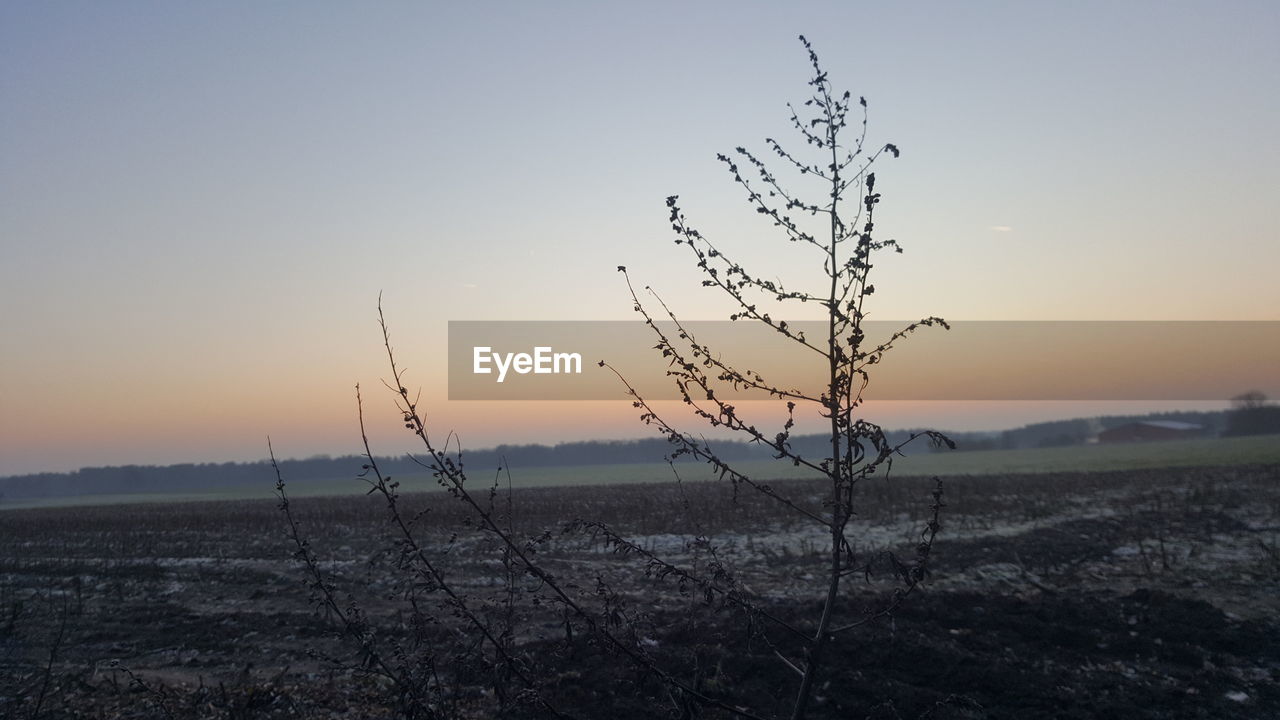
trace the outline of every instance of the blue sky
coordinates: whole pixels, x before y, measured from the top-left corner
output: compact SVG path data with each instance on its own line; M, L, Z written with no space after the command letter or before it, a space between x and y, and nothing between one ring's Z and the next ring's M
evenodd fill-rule
M750 264L775 268L781 279L812 277L813 259L775 242L714 161L715 153L788 133L786 102L804 100L807 65L796 34L809 36L836 84L869 99L871 138L901 146L903 158L881 167L881 228L908 249L882 268L874 312L881 320L939 314L959 319L1278 319L1280 128L1280 6L1270 2L988 3L481 3L6 3L0 10L0 436L0 474L116 463L259 458L268 432L292 455L353 450L351 385L383 377L373 305L383 291L398 343L444 424L461 429L470 444L644 434L626 404L495 410L442 401L445 324L458 319L627 319L631 306L614 267L624 263L689 318L722 318L726 304L706 291L668 235L663 197L679 193L691 219ZM972 426L997 425L1056 410L1019 408L970 418ZM964 412L915 410L886 420L965 422Z

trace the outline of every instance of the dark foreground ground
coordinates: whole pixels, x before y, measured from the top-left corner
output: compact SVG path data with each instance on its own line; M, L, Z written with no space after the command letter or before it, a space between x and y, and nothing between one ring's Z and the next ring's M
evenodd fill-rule
M430 710L451 717L549 716L541 700L576 718L727 717L727 712L688 703L573 617L484 534L473 531L459 502L442 495L405 496L406 516L430 506L414 531L441 576L433 582L404 568L384 503L376 498L302 499L292 505L342 611L367 620L366 644L336 636L343 627L334 609L318 608L277 507L265 501L11 511L0 513L0 718L355 718L396 716L406 703L393 684L377 676L377 662L420 672L422 687L437 688ZM816 689L812 718L1280 718L1280 467L1256 466L946 479L942 523L925 583L894 611L838 636ZM496 513L599 623L652 662L703 693L767 718L786 711L798 680L781 659L799 652L780 624L812 628L823 591L823 533L792 512L725 484L521 490L493 500ZM863 486L853 550L871 570L846 577L842 623L888 608L899 581L886 552L909 561L929 515L927 481L903 479ZM441 580L492 628L510 628L502 643L532 677L533 694L518 682L499 683L483 658L493 656L440 588ZM645 564L647 552L732 589L751 611ZM619 554L598 535L562 527L575 517L602 521L634 542L637 550ZM806 508L822 508L821 485L780 481L774 487Z

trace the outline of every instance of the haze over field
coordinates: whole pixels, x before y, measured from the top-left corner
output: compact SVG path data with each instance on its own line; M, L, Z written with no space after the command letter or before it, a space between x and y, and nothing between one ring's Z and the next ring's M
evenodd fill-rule
M902 148L902 158L879 165L879 232L902 241L908 254L879 263L873 318L1068 320L1277 320L1280 297L1276 199L1280 183L1279 6L1271 2L1193 3L951 4L815 3L773 7L736 4L496 4L481 7L230 3L213 5L65 3L0 5L0 475L114 464L253 459L264 455L267 433L287 456L358 452L352 385L364 383L375 453L403 450L398 416L377 382L386 375L374 307L380 290L410 382L422 384L429 422L458 431L468 447L645 435L620 389L618 402L446 402L445 341L448 320L633 320L619 264L689 319L723 319L730 309L672 243L663 198L678 193L692 221L751 266L772 268L782 280L812 278L813 258L781 241L745 204L714 155L788 132L786 101L802 102L807 65L795 35L806 33L837 80L870 102L870 137ZM1041 419L1202 407L1226 403L902 403L870 407L884 426L999 429Z

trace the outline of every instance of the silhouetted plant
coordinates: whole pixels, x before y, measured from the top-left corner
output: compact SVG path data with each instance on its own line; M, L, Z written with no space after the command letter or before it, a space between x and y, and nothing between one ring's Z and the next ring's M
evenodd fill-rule
M306 569L314 600L356 650L346 669L374 676L390 687L405 717L448 718L485 714L520 715L529 711L566 718L600 695L614 696L619 677L642 699L638 711L653 717L662 703L678 717L805 718L831 641L890 613L921 583L940 520L942 486L935 479L927 518L908 559L889 552L856 551L849 527L856 513L859 481L887 472L903 445L919 437L952 446L939 432L921 431L894 445L876 424L856 417L874 365L916 328L946 323L933 317L910 324L872 348L862 330L873 253L899 246L873 238L873 216L880 199L871 165L885 153L899 154L892 143L866 151L866 103L860 97L861 129L851 144L844 140L855 104L849 92L836 96L809 43L801 37L813 68L812 119L792 110L792 124L825 159L808 164L770 138L768 147L802 176L825 184L826 199L812 204L790 193L755 155L740 146L737 160L719 156L755 206L793 241L822 249L826 288L819 294L787 289L749 273L688 224L674 196L666 199L678 243L691 249L708 285L725 292L740 305L731 318L758 321L827 361L826 391L815 397L731 365L693 337L663 304L674 331L663 331L631 288L636 309L654 331L684 401L702 418L772 449L777 459L808 468L827 480L828 495L821 504L792 496L734 468L707 442L674 428L630 384L626 386L645 423L658 427L675 447L668 460L690 457L707 462L737 492L742 487L825 533L820 610L807 619L795 601L761 598L735 576L681 488L680 503L688 524L687 558L675 561L598 518L577 518L555 529L518 528L509 488L504 501L498 475L478 487L469 481L460 444L451 432L441 440L430 432L418 395L410 392L379 303L379 315L393 392L404 424L421 445L411 456L461 508L461 527L432 528L430 509L410 513L402 504L398 484L383 472L369 447L357 388L365 462L360 476L385 500L400 601L407 609L394 620L365 610L352 598L344 601L298 526L277 467L277 489L297 558ZM723 644L744 638L795 683L793 700L779 704L771 691L789 681L769 678L770 692L746 697ZM815 302L827 309L827 337L813 341L755 305L755 294L781 301ZM786 403L788 419L777 434L760 430L722 397L721 387L756 390ZM829 455L817 459L800 454L789 442L798 410L815 409L829 424ZM873 605L856 610L841 590L846 578L870 576L887 571L896 589ZM644 579L579 573L564 547L607 552L617 566L637 569ZM638 607L634 597L641 582L675 587L681 608ZM801 216L822 218L823 232L805 231ZM598 676L604 658L618 663L607 681ZM857 194L856 211L846 212L846 196ZM477 572L496 582L475 586Z
M683 402L711 426L726 428L772 450L777 459L808 468L829 480L829 495L819 511L734 468L717 454L712 443L681 430L661 416L620 373L644 423L657 427L676 447L669 459L687 456L706 462L723 479L763 495L829 532L823 598L817 622L798 626L762 613L737 591L730 577L715 578L726 597L782 633L800 636L802 656L777 658L799 677L791 718L805 718L827 646L839 635L889 613L921 582L939 523L942 489L938 480L932 493L931 515L910 562L886 556L902 584L885 606L868 614L854 612L839 591L846 577L871 573L872 559L856 552L848 531L856 512L858 483L878 473L887 474L901 447L920 437L954 449L954 443L937 431L922 431L892 445L879 425L857 417L873 367L900 341L922 326L949 326L939 317L929 317L909 324L874 346L863 332L864 304L876 289L869 279L875 254L884 250L903 251L896 241L875 239L874 214L881 199L872 167L883 154L900 155L894 143L868 147L866 99L835 91L809 42L801 35L813 72L809 84L813 93L800 111L791 106L791 123L818 158L810 160L771 138L765 140L770 151L802 178L815 180L823 189L823 199L813 202L785 187L763 160L744 146L718 156L757 213L768 218L790 243L815 247L824 255L825 288L819 293L785 287L748 270L690 224L674 195L666 199L677 244L688 248L705 277L701 284L726 293L738 307L728 319L759 322L790 340L803 352L817 353L827 362L826 390L818 397L728 361L698 340L650 287L644 287L661 308L659 324L626 277L635 308L654 333ZM776 434L756 427L726 397L729 390L754 391L786 403L787 420ZM826 336L816 342L760 307L764 301L814 303L826 309ZM829 454L818 458L802 455L789 444L797 409L814 408L829 424Z

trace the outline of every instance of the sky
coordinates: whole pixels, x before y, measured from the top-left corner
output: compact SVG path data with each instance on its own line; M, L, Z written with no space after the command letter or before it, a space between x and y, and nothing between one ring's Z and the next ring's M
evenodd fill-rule
M360 451L353 387L362 383L375 452L398 453L412 446L380 381L387 376L376 317L379 293L409 380L421 386L431 426L457 431L467 446L647 435L624 396L617 402L508 403L446 401L444 363L449 320L633 320L619 264L689 319L723 319L731 307L709 290L671 237L663 198L678 193L690 220L749 265L802 281L821 272L811 258L769 232L715 160L716 153L789 136L787 103L805 100L809 67L797 35L808 36L836 86L868 99L870 138L899 146L902 156L879 167L878 231L901 241L907 252L877 267L874 318L985 320L1280 320L1280 139L1280 6L1272 2L573 3L225 3L59 2L0 4L0 475L111 464L246 460L264 457L268 434L284 457ZM883 425L989 429L1092 411L1068 405L907 403L877 408Z

